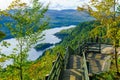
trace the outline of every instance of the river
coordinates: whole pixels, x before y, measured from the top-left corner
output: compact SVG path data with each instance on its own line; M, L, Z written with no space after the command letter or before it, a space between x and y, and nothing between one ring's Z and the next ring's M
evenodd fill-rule
M45 30L41 33L45 35L43 38L45 39L42 41L38 41L37 44L32 47L28 53L29 55L28 56L28 60L34 61L35 60L40 57L43 53L44 51L50 48L52 48L54 47L54 45L49 47L49 48L45 49L45 50L37 51L33 48L38 44L43 43L47 43L56 44L60 42L62 40L57 37L58 36L53 35L61 31L62 30L72 28L77 26L73 25L70 25L72 26L65 26L57 28L54 28L46 30ZM1 50L2 48L1 53L7 54L5 55L10 55L12 52L13 48L16 48L17 43L18 43L15 38L10 38L12 39L3 40L6 41L11 44L8 48L1 46L0 47ZM8 60L5 62L0 64L3 66L4 67L9 64L12 64L12 60Z

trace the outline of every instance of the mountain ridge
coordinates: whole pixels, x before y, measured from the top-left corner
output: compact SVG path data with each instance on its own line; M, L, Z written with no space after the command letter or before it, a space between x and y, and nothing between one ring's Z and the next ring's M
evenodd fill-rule
M50 18L49 25L48 27L51 28L61 27L64 26L77 25L82 22L94 20L94 18L90 16L87 12L79 11L72 9L67 9L63 10L48 10L45 15L46 17ZM0 26L0 30L4 32L7 36L6 37L7 39L12 37L10 34L10 32L8 28L3 24L7 22L13 21L13 20L9 18L11 17L7 17L1 16L2 20L1 18L0 23L2 26L1 28ZM14 10L9 12L11 13L11 14L15 12Z

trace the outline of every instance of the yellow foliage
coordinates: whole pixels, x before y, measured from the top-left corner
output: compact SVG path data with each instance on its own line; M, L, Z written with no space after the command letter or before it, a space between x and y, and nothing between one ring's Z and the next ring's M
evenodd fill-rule
M1 59L0 57L0 62L4 62L8 59L2 57Z
M8 6L7 10L16 9L18 9L26 6L26 3L24 3L20 0L13 0L11 4Z
M51 52L47 51L45 55L43 56L45 57L41 57L39 61L36 62L31 65L28 71L29 73L30 78L33 79L37 80L38 79L43 79L47 73L48 74L49 74L52 67L52 63L56 58L56 56L49 53Z

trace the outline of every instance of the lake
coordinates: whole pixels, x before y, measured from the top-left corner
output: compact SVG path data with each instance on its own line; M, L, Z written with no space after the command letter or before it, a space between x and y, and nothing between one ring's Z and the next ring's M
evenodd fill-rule
M55 43L56 44L61 42L61 38L60 40L57 36L53 35L61 31L62 30L71 28L76 27L75 25L71 25L69 26L65 26L57 28L54 28L46 30L45 30L41 33L45 35L43 38L45 39L42 41L38 41L37 44L36 44L32 47L28 53L29 54L28 59L29 60L33 61L40 57L43 53L45 50L55 47ZM7 55L10 55L12 53L12 49L15 48L16 48L17 43L18 43L15 38L10 38L12 39L3 40L6 41L12 45L8 46L10 47L8 48L1 46L0 45L0 49L2 49L1 52ZM34 47L38 44L40 44L41 43L49 43L54 45L52 46L51 46L48 48L44 50L36 51ZM0 64L4 66L2 67L4 67L9 64L12 64L12 60L9 60L3 63ZM1 45L1 42L0 44Z

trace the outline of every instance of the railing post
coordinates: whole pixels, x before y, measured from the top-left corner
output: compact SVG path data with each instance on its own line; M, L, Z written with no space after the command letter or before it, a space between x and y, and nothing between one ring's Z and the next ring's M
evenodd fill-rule
M99 43L99 53L101 53L101 43Z
M52 63L52 65L53 67L56 61L55 59ZM54 70L56 70L56 66L55 65ZM56 73L55 71L55 75L56 77Z
M45 77L45 80L62 80L60 79L62 74L62 73L64 69L64 60L61 54L59 53L57 53L57 56L56 61L55 59L52 63L52 69L50 73L51 74L47 74ZM66 58L65 57L65 59L66 59Z
M58 57L60 53L57 53L57 55Z
M64 57L64 69L68 68L67 67L68 61L69 56L68 47L66 49L66 53Z
M48 80L49 75L48 73L45 77L45 80Z
M62 62L61 66L61 70L59 78L59 80L62 80L62 78L64 71L65 66L64 61L64 57L63 56L61 62Z
M85 72L84 70L85 80L89 80L88 70L86 61L86 57L84 56L86 56L84 50L83 52L83 56L84 68Z
M89 61L86 61L88 71L88 75L90 71L89 70Z
M79 46L80 50L80 56L82 56L82 50L81 46Z
M56 61L54 60L52 63L52 67Z
M80 42L78 42L78 54L80 54Z

